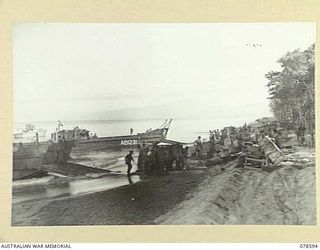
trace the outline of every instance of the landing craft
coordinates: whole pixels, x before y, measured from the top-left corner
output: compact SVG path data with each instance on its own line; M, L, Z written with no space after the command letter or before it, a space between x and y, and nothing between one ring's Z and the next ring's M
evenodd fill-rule
M47 171L43 167L43 165L54 163L58 163L65 162L69 160L72 147L74 147L75 143L73 136L73 130L58 130L58 128L54 134L55 140L43 141L40 142L38 136L36 136L35 141L25 143L21 142L17 143L13 143L13 180L23 179L44 176Z
M138 145L157 143L166 138L172 119L165 121L160 127L154 130L150 129L143 133L138 133L135 135L113 136L109 137L99 137L90 138L89 133L90 131L76 127L72 130L61 130L62 124L60 121L55 132L51 134L51 140L40 142L38 136L36 136L35 141L26 143L21 142L17 143L13 143L13 180L16 180L44 176L47 172L43 166L53 163L63 163L69 161L71 153L87 153L91 151L111 149L132 148L138 147Z
M72 153L78 153L91 151L96 150L110 149L133 148L138 147L138 145L149 144L160 142L161 140L166 139L167 134L172 121L172 119L165 121L159 128L155 129L150 129L145 132L132 135L115 136L94 138L90 138L88 130L81 130L75 127L75 142L76 140L75 146L72 150Z

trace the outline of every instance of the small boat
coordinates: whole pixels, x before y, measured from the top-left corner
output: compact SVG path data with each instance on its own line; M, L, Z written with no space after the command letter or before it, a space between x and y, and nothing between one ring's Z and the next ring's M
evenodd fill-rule
M20 129L18 128L16 133L14 133L14 140L17 142L28 142L33 141L37 138L35 137L42 138L46 138L47 129L37 129L35 125L31 124L28 124L24 127L26 128Z
M172 119L165 121L159 128L155 129L150 129L145 132L131 135L100 137L90 138L88 130L82 130L76 127L75 129L75 146L72 150L72 153L76 153L74 154L96 150L112 149L133 148L138 147L139 145L156 143L166 138Z

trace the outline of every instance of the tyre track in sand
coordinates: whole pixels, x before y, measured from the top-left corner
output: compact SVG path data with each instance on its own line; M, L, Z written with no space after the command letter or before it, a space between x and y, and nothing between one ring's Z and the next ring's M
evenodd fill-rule
M239 168L235 168L236 163L230 163L226 168L226 172L219 172L220 166L215 166L209 170L210 175L202 182L194 193L189 195L189 199L184 201L168 213L157 218L154 222L164 224L268 224L272 225L279 224L315 224L315 181L314 168L300 169L290 166L285 166L277 169L270 173L265 171Z

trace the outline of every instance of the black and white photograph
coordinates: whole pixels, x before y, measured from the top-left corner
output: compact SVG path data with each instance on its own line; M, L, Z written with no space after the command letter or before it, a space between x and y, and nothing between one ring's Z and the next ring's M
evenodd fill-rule
M12 187L11 226L45 226L146 225L316 225L315 124L315 58L316 24L311 22L209 23L21 23L12 25L13 124L12 145Z

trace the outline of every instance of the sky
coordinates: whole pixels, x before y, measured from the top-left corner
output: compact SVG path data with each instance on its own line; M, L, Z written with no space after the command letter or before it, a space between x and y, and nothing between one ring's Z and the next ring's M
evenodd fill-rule
M139 117L154 118L165 114L156 112L157 107L172 117L189 117L223 115L241 114L245 111L246 115L270 116L268 104L265 74L269 71L280 69L277 60L287 52L299 48L303 50L315 42L315 23L216 24L110 24L20 23L13 26L13 70L14 102L14 121L34 121L99 119L103 120L132 118L141 111Z

